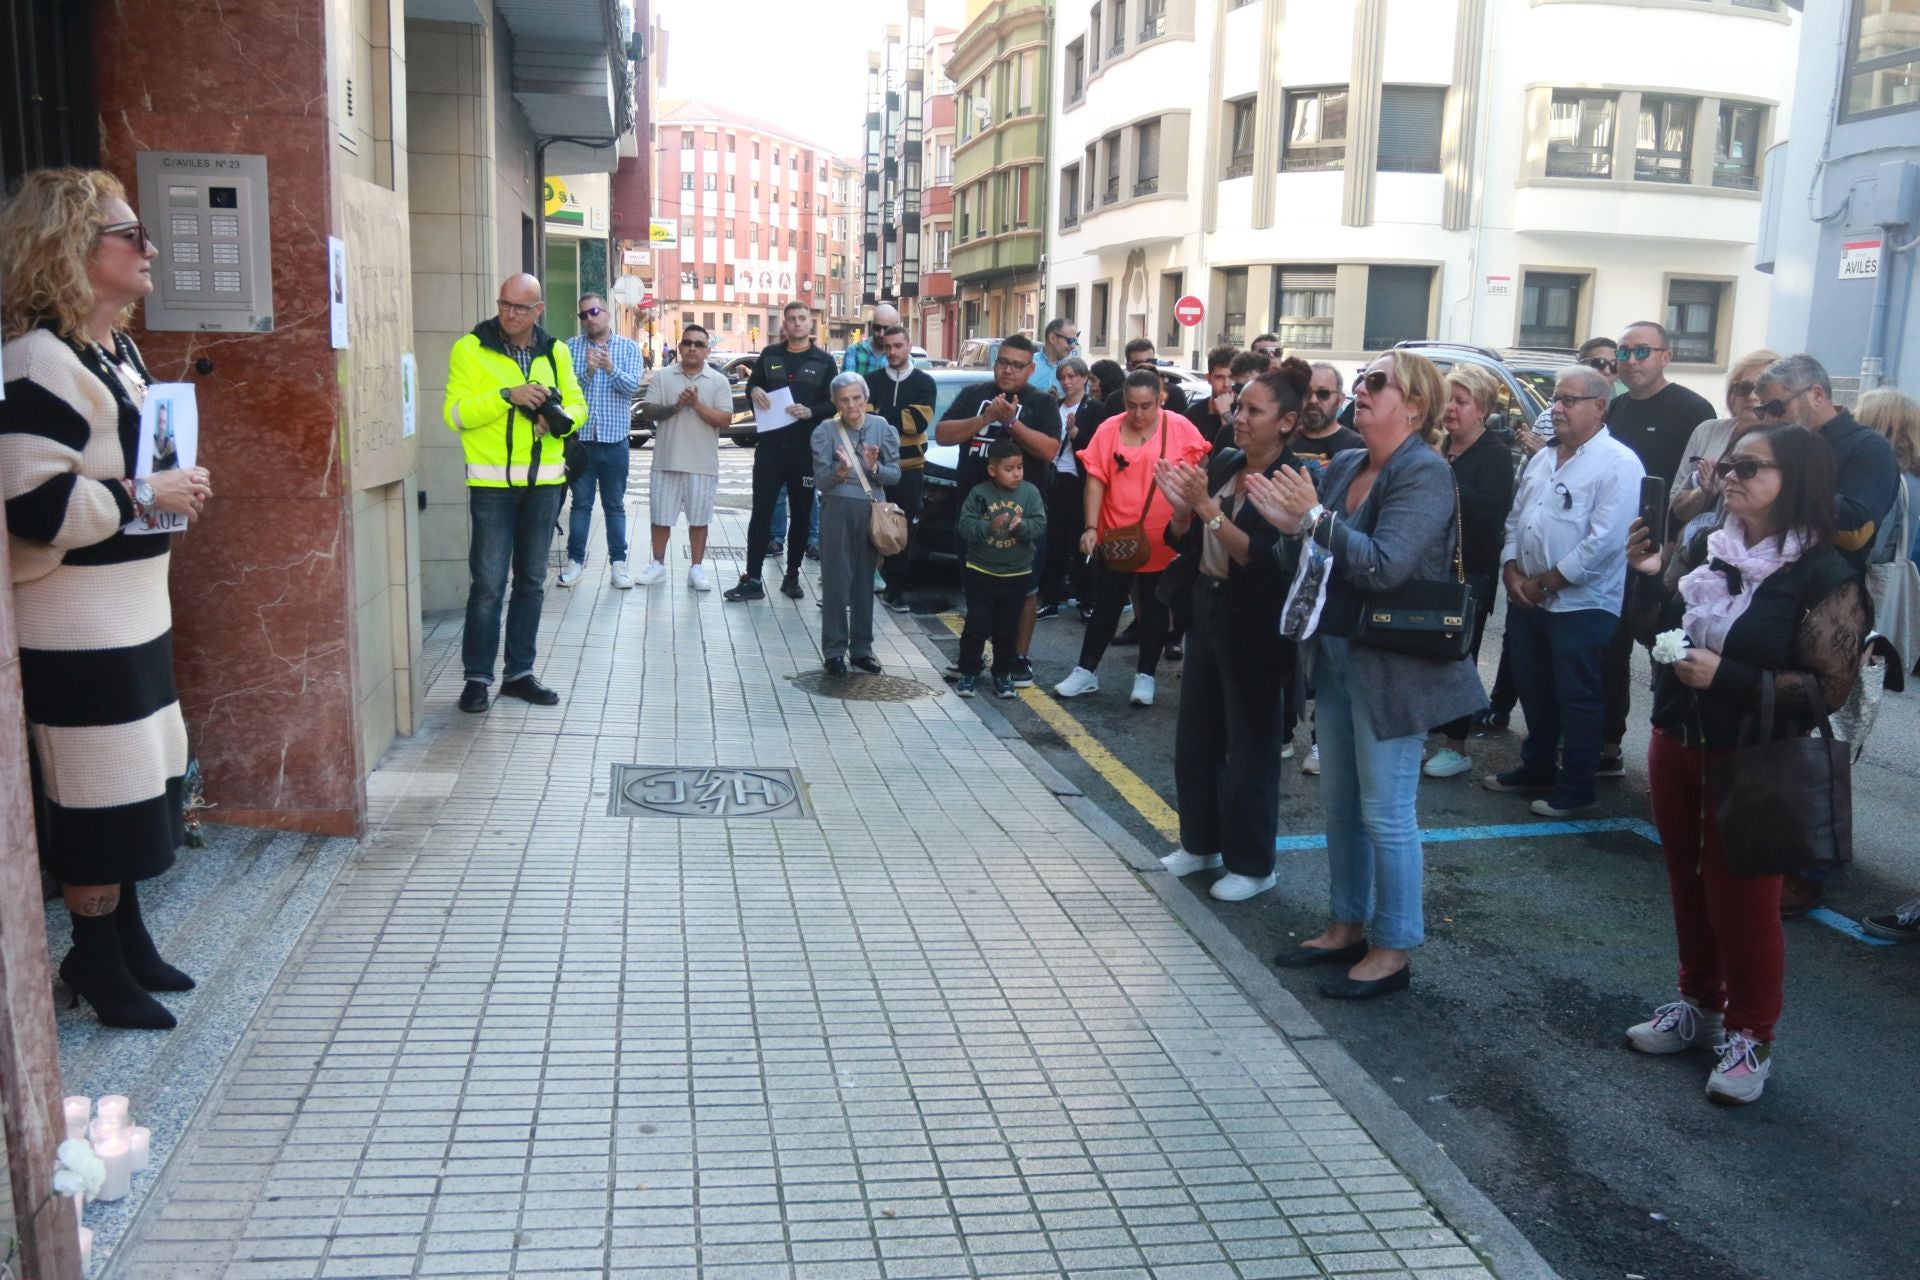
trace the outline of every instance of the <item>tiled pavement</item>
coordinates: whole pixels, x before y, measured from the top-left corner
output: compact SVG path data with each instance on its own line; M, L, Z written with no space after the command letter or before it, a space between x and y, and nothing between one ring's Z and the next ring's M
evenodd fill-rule
M541 672L567 699L554 711L509 703L480 718L458 713L457 619L432 632L427 728L395 746L369 786L375 825L341 874L106 1274L131 1280L291 1280L309 1277L630 1277L651 1280L930 1280L984 1276L1183 1280L1311 1276L1478 1277L1489 1273L1137 875L951 695L885 704L814 697L788 680L818 665L814 601L731 606L683 589L684 545L676 538L669 584L615 593L596 559L580 589L548 592ZM815 812L811 820L607 818L608 769L616 762L788 765L803 771ZM878 653L891 670L942 691L936 672L881 611ZM744 542L741 516L724 512L715 542Z

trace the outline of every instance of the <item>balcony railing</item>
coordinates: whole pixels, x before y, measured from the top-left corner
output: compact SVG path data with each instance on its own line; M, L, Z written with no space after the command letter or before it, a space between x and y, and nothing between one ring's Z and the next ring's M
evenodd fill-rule
M1118 202L1120 189L1120 180L1117 175L1109 177L1106 181L1102 197L1102 204L1112 204Z
M1061 228L1066 229L1077 227L1079 223L1077 200L1064 202L1065 206L1062 211L1061 222Z
M1133 194L1137 197L1158 193L1158 175L1149 175L1137 179L1133 186Z
M1275 331L1283 346L1319 349L1330 349L1332 345L1332 321L1305 323L1279 323Z
M1234 156L1228 165L1224 173L1223 177L1227 179L1250 176L1253 168L1253 160L1251 155Z
M1748 191L1757 190L1757 177L1749 163L1741 161L1716 161L1712 185L1721 188Z
M1166 33L1166 18L1165 13L1148 15L1143 20L1139 33L1139 40L1143 42L1157 38Z
M1546 163L1546 176L1556 178L1607 178L1611 176L1612 151L1610 147L1581 147L1569 145L1550 145Z

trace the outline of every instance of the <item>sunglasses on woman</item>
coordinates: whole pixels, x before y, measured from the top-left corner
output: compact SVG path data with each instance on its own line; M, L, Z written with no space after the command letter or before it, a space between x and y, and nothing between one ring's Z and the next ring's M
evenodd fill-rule
M1364 389L1370 394L1378 394L1391 384L1391 374L1380 370L1363 371L1356 377L1353 388L1356 393Z
M1762 469L1778 469L1778 463L1750 458L1742 458L1718 462L1714 467L1714 473L1722 481L1733 475L1744 482L1751 481Z

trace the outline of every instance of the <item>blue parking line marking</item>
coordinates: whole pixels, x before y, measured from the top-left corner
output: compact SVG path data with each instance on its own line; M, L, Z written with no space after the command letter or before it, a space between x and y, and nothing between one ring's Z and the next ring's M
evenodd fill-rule
M1898 945L1894 940L1879 938L1866 933L1858 923L1826 907L1814 907L1805 914L1807 919L1814 920L1868 946L1885 947Z

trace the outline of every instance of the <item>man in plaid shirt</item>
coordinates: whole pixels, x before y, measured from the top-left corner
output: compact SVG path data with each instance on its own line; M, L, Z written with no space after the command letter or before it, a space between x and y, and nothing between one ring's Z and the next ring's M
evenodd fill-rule
M596 488L604 515L612 585L621 590L633 586L627 563L625 496L628 483L630 456L629 438L631 405L643 379L642 353L634 340L612 333L612 316L603 297L590 293L579 298L580 335L566 340L588 407L588 419L576 434L585 457L570 485L571 510L566 563L557 579L559 587L572 587L582 576Z
M849 346L845 353L842 371L864 375L887 368L887 359L880 346L880 336L889 328L902 324L897 308L883 303L875 307L863 340Z

